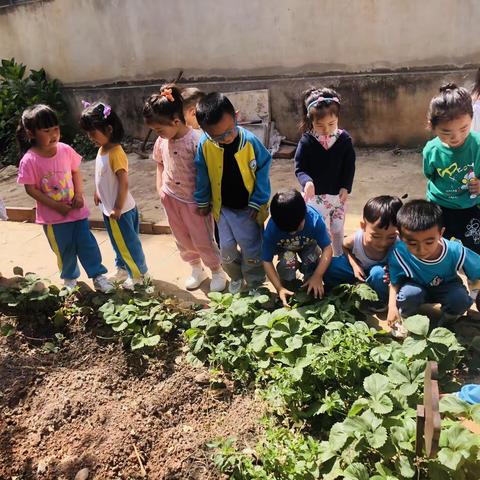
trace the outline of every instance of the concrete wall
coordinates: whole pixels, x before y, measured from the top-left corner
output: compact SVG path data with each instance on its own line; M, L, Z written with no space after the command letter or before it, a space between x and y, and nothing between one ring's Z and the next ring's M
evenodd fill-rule
M299 93L309 84L336 85L346 100L341 123L351 130L358 143L411 145L425 138L423 119L428 101L444 77L471 78L470 67L480 60L477 27L480 23L480 2L476 0L281 0L92 0L46 0L20 6L0 9L0 57L13 57L33 68L44 67L51 76L58 78L70 89L71 98L88 93L88 87L102 85L92 96L107 95L123 102L118 106L129 113L129 132L138 133L138 119L135 115L143 96L153 90L152 85L174 78L182 68L186 82L198 82L209 90L217 88L225 91L261 87L270 89L273 116L283 134L295 139L299 110Z

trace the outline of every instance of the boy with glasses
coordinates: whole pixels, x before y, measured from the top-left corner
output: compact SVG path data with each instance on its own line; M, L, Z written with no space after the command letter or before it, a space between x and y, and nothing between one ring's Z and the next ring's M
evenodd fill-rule
M244 128L237 126L235 109L229 99L223 94L215 92L207 95L197 105L196 118L204 133L200 140L195 160L197 171L195 198L199 215L206 215L211 211L218 224L223 268L231 278L229 291L234 294L240 292L245 283L248 289L253 290L259 287L266 279L261 259L263 224L268 215L268 203L270 195L269 173L271 161L271 155L256 136Z

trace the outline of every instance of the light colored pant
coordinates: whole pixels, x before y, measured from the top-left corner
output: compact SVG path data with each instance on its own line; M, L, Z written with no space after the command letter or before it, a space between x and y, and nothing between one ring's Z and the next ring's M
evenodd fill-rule
M214 227L212 215L205 216L201 216L196 213L196 204L183 202L168 194L162 192L161 200L166 213L169 224L182 260L193 265L202 261L209 268L216 271L221 265L220 253L214 239Z
M345 220L345 204L340 201L339 195L320 194L322 195L317 195L309 201L309 204L319 212L325 223L332 239L333 255L338 256L343 255L344 226Z
M232 281L237 281L243 278L249 288L256 288L265 282L265 274L261 257L263 229L254 219L250 218L250 209L247 208L239 210L222 207L218 223L220 242L220 248L222 260L222 265L225 271L230 277Z

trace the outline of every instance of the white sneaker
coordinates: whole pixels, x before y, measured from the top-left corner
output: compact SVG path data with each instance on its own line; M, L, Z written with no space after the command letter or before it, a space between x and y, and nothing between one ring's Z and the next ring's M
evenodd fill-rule
M210 284L210 292L222 292L225 290L227 282L227 277L224 271L222 270L216 272L212 272L212 278Z
M100 292L107 293L111 292L114 288L114 287L110 281L103 275L99 275L93 279L93 283L95 290Z
M142 285L143 283L143 277L136 278L128 277L122 284L122 288L126 290L134 290L136 285Z
M192 290L196 289L200 286L202 282L208 278L208 275L204 268L200 266L193 266L191 276L186 279L185 284L185 288L188 290Z
M64 279L64 288L65 288L70 291L74 289L77 285L77 280L75 279Z
M240 280L230 280L229 289L229 293L234 294L232 295L240 293L241 290L243 286L243 279L238 279Z
M117 267L115 274L109 278L110 281L121 282L121 281L125 281L128 277L128 273L126 269L119 267Z

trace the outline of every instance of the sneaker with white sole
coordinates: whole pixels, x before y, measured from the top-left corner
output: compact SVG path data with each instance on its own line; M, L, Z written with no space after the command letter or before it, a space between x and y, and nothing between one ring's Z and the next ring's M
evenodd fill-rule
M107 293L111 292L114 288L113 284L103 275L99 275L93 279L93 283L95 290L103 293Z
M64 288L65 288L70 291L74 289L77 285L77 280L75 279L64 279Z
M142 285L143 283L143 277L136 278L128 277L122 284L122 288L126 290L131 290L133 291L137 285Z
M128 277L128 272L126 269L119 267L117 267L115 274L109 278L110 281L121 282L121 281L125 281Z
M225 290L227 283L227 277L224 271L222 270L221 270L217 272L212 272L212 278L210 284L210 292L222 292Z
M233 294L234 295L240 293L241 290L243 286L243 279L238 279L240 280L230 280L229 289L229 293Z
M198 288L204 280L205 281L208 277L208 275L204 268L200 266L193 266L191 276L186 279L185 284L185 288L188 290L193 290Z

